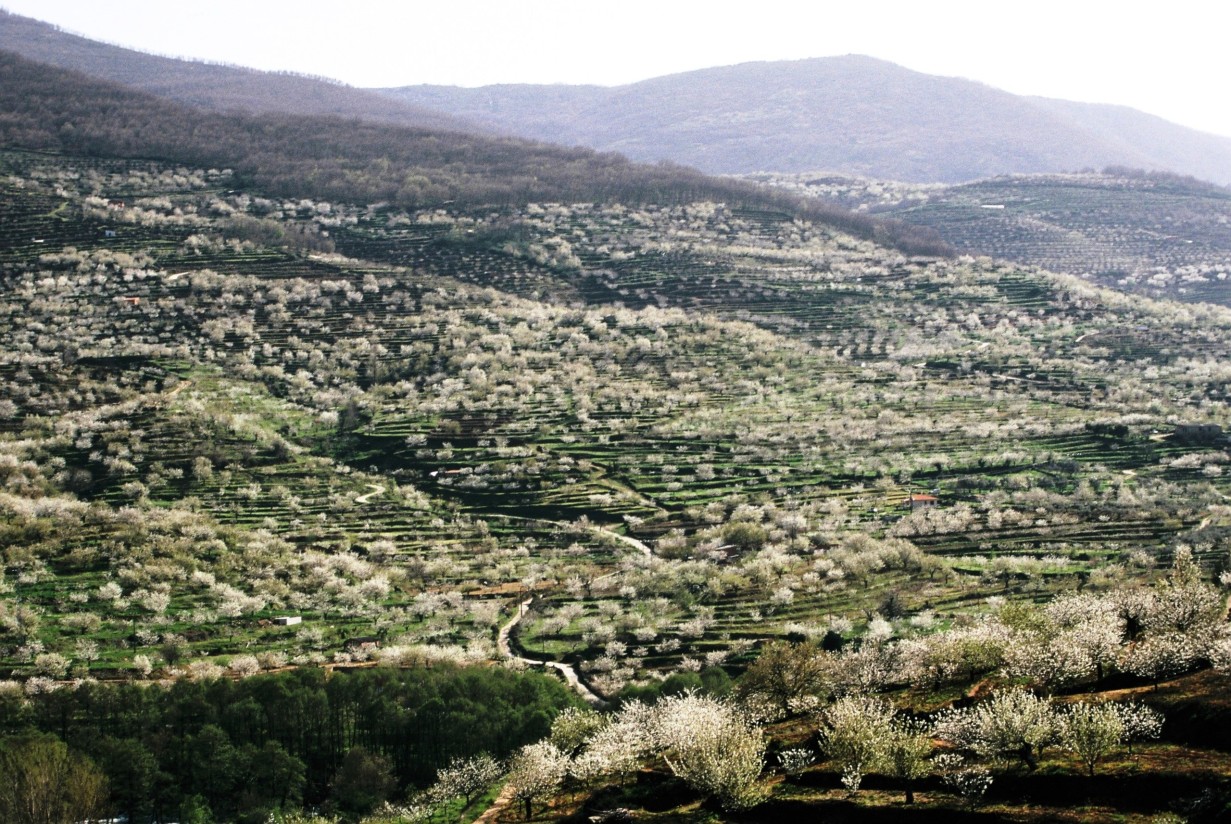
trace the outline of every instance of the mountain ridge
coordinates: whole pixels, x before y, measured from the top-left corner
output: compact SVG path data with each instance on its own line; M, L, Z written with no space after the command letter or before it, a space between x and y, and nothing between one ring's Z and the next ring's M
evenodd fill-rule
M467 132L483 132L483 128L431 110L392 101L386 96L328 79L162 56L97 41L58 28L50 24L0 10L0 49L10 51L28 59L111 81L185 105L221 112L312 114L360 118L405 126Z
M675 162L712 174L829 171L847 175L914 182L957 183L1004 174L1069 172L1118 165L1190 175L1225 185L1231 182L1231 138L1199 132L1126 107L1017 96L970 79L931 76L863 55L743 63L662 76L620 86L504 84L474 88L423 85L388 89L360 89L322 78L160 56L103 43L0 9L0 47L28 59L117 83L178 103L209 111L332 116L432 130L517 137L620 153L637 162Z
M747 173L759 171L828 171L915 182L957 182L1008 173L1058 172L1117 165L1172 171L1222 183L1231 182L1231 138L1201 133L1128 108L1017 96L975 81L922 74L870 56L852 55L791 61L753 62L663 76L617 87L504 85L467 89L439 86L415 86L378 90L400 100L436 108L501 131L617 151L641 161L672 160L712 173Z

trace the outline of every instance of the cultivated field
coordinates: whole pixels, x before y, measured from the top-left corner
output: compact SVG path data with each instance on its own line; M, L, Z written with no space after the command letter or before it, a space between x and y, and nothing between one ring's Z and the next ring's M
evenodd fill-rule
M901 708L932 709L989 677L1051 693L1120 677L1131 686L1226 661L1221 593L1213 582L1228 566L1227 394L1231 312L1216 306L1164 302L1102 290L1081 280L981 258L911 258L787 215L704 202L668 207L549 203L520 209L425 210L264 198L224 171L0 152L0 484L0 665L32 695L78 679L205 679L305 666L496 661L498 627L533 596L511 644L522 657L568 663L602 699L658 696L665 689L746 690L759 653L784 640L826 649L842 674L800 697L892 689ZM1142 600L1145 625L1109 631L1103 655L1040 670L1027 662L1076 627L1074 593L1084 616L1118 613L1125 591ZM834 772L812 769L772 791L781 814L819 803L844 816ZM1145 656L1146 639L1183 638L1189 651ZM1004 803L1053 792L1032 774ZM1160 605L1178 591L1198 610L1179 618ZM1044 760L1045 775L1070 776L1069 762ZM959 637L977 656L936 652ZM1116 815L1108 795L1093 795L1089 809ZM1124 760L1114 774L1151 769ZM786 703L777 716L813 710Z

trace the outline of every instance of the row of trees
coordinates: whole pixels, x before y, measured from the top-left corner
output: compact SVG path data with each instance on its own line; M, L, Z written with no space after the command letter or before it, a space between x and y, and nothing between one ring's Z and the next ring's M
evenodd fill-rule
M807 711L832 698L906 685L934 691L951 684L971 684L987 674L1028 685L1045 695L1080 684L1098 685L1114 671L1157 683L1159 679L1204 666L1231 667L1231 627L1225 622L1225 594L1205 580L1190 551L1181 547L1168 574L1152 586L1122 587L1105 592L1061 595L1040 607L1000 601L988 615L916 636L893 639L893 626L876 616L859 643L841 648L841 638L828 649L812 641L769 643L738 684L745 698L762 703L780 717Z
M952 792L975 803L991 785L992 772L1014 759L1034 768L1046 747L1057 746L1077 757L1092 777L1099 762L1119 747L1159 737L1163 721L1161 714L1140 703L1075 702L1061 705L1018 688L995 693L988 699L968 708L943 711L930 718L899 713L889 701L873 696L847 695L811 715L817 745L782 749L776 753L777 769L788 775L801 773L823 756L851 793L859 790L865 774L877 772L897 780L912 804L917 781L935 773ZM599 781L621 781L648 760L656 762L700 794L727 810L747 809L761 803L770 793L765 780L767 737L753 709L738 702L690 693L670 696L651 706L631 701L607 717L588 710L568 710L556 719L550 738L521 748L510 762L508 780L529 819L535 803L555 796L570 784L577 789L593 788ZM448 784L442 772L440 787Z
M539 718L502 737L493 718L528 708L502 702L522 699L541 679L490 672L410 672L337 675L337 688L307 673L249 681L133 691L95 685L45 696L34 702L5 702L7 729L24 717L27 732L5 736L0 747L0 813L18 824L90 817L112 808L139 822L174 815L261 822L273 811L293 811L308 803L353 816L369 813L408 785L428 786L384 813L389 820L428 821L442 808L459 800L465 808L503 776L528 820L537 806L568 788L588 791L605 782L622 782L650 761L727 810L755 807L769 795L765 775L768 740L758 704L686 692L663 697L652 705L633 700L606 714L540 698L534 708ZM1017 762L1033 770L1047 747L1059 747L1076 757L1090 776L1114 749L1158 737L1164 720L1158 712L1140 703L1056 702L1019 688L998 691L977 704L924 717L903 713L883 698L849 693L808 713L817 745L778 750L776 768L789 775L802 772L823 756L850 792L857 792L868 772L895 778L911 804L916 783L933 773L957 795L976 803L991 784L993 771ZM485 693L493 708L458 709L457 696L444 696L441 686L473 688L514 679L516 694ZM314 693L329 729L303 748L315 720L297 711ZM441 730L434 744L411 731L425 726ZM388 739L366 725L395 725ZM438 696L427 699L421 688L434 680ZM413 728L398 719L418 707ZM71 749L50 732L52 728L75 745ZM420 688L418 698L405 691L412 681ZM328 779L315 787L314 773ZM405 762L410 750L418 767Z
M529 819L534 803L556 795L567 779L582 788L592 788L602 781L623 781L647 759L655 759L700 794L713 798L726 809L748 809L764 798L764 790L759 784L767 742L755 718L734 703L692 693L664 697L653 706L631 701L609 716L586 710L565 711L555 722L549 739L521 748L511 761L508 780Z

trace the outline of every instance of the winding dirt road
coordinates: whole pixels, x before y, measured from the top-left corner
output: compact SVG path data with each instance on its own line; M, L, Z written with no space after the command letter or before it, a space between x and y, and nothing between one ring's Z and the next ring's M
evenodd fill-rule
M355 503L362 504L368 504L372 498L378 495L383 495L387 489L382 485L370 483L366 485L371 491L355 497Z
M609 703L589 689L579 678L574 668L570 665L558 662L533 659L518 655L511 649L510 634L527 612L532 600L528 598L519 604L516 612L499 630L497 641L498 650L503 657L530 666L551 668L560 672L568 686L576 692L588 703L597 708L605 707Z

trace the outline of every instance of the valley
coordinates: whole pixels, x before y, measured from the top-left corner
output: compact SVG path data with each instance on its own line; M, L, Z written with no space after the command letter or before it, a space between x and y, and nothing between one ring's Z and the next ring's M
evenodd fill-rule
M416 824L420 822L704 822L805 821L1219 822L1230 808L1231 577L1231 208L1226 141L1127 108L1025 97L860 56L744 63L616 86L414 86L375 92L312 76L144 55L0 10L0 814L5 824Z
M414 210L266 197L238 188L227 171L7 151L3 156L4 399L5 664L27 695L56 694L69 680L214 679L305 667L462 665L498 659L497 628L526 605L512 638L519 657L567 665L603 700L625 702L690 685L719 694L780 639L867 650L872 636L898 651L1036 608L1075 590L1100 598L1155 581L1180 557L1217 572L1227 566L1226 363L1231 315L1215 305L1157 302L985 258L913 258L787 213L704 201L670 206L572 205ZM961 676L886 671L885 677L943 684ZM1015 676L1082 683L1091 670Z

